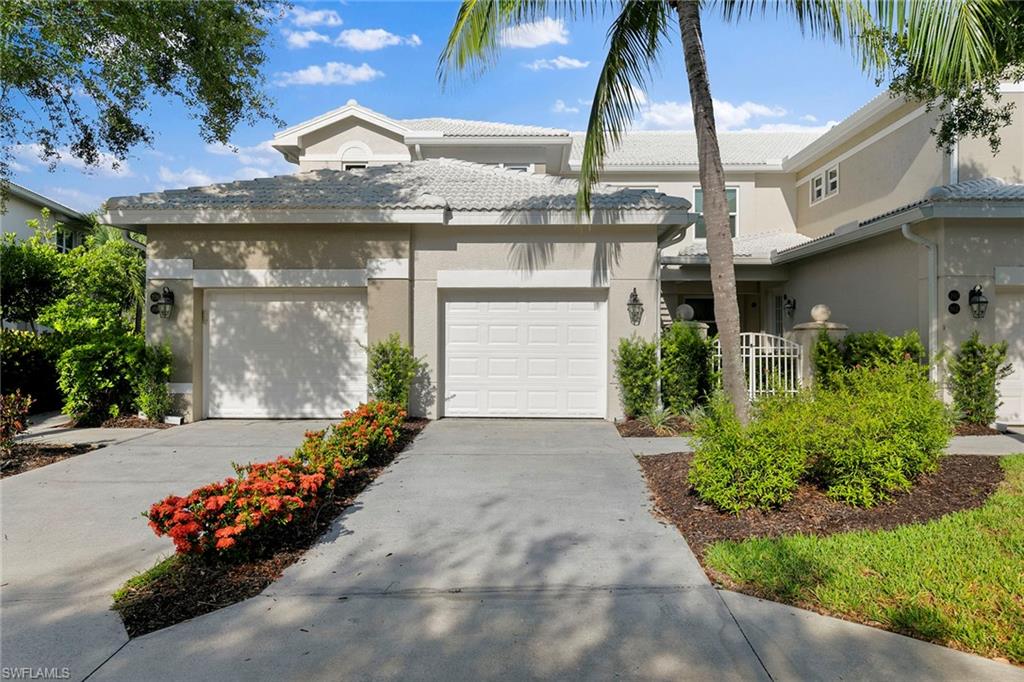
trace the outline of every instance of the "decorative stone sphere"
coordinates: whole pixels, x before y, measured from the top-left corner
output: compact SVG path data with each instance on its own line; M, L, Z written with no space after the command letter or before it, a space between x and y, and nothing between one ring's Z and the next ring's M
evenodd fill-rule
M692 321L695 313L693 307L687 304L681 304L676 308L677 319L684 321Z
M831 316L831 310L826 304L818 304L811 308L811 316L814 321L820 323L827 322Z

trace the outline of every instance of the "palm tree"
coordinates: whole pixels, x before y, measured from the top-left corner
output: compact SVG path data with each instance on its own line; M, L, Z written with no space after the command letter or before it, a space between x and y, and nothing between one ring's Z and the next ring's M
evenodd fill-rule
M1003 0L903 0L869 3L865 0L733 0L623 0L616 2L521 0L464 0L439 61L438 74L443 84L450 70L484 69L497 55L503 30L554 14L567 18L618 11L608 31L608 52L595 89L582 158L577 199L577 212L589 214L591 187L598 180L609 145L617 145L641 107L652 68L670 35L672 21L678 25L693 111L716 322L721 343L723 388L743 424L749 420L749 407L740 352L740 323L725 181L717 135L701 25L701 13L715 5L727 20L736 21L763 15L770 9L791 15L806 33L851 45L865 69L880 74L887 63L887 49L895 39L917 71L937 84L964 83L978 76L994 60L993 37L985 26Z

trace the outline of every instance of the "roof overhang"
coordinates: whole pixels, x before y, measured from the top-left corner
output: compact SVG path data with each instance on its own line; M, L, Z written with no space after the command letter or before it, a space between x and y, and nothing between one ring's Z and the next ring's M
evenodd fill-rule
M670 165L608 164L601 167L601 172L689 172L696 173L700 170L698 164L676 164ZM781 173L786 171L781 164L723 164L723 170L727 172ZM581 159L569 159L568 166L570 170L578 172L581 168Z
M421 131L417 131L405 136L404 140L407 145L417 144L427 146L469 146L476 145L497 146L522 146L526 145L543 146L571 146L572 140L567 136L446 136L439 134L425 134Z
M11 196L17 197L25 201L47 208L51 211L65 216L70 219L88 223L88 216L72 208L50 198L35 192L11 181L8 185L8 190Z
M705 266L710 264L710 258L706 255L678 255L674 256L661 256L661 265L700 266ZM771 257L757 256L749 256L742 255L738 256L734 256L734 264L738 266L759 265L769 265L773 264Z

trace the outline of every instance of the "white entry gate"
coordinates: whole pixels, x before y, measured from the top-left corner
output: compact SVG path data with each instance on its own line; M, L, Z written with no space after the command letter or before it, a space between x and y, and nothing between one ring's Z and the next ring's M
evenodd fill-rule
M799 390L802 381L801 360L802 349L800 345L783 337L763 332L741 333L741 354L749 397L753 400L760 396L780 392L795 393ZM714 342L714 363L716 371L721 369L721 342L716 338Z

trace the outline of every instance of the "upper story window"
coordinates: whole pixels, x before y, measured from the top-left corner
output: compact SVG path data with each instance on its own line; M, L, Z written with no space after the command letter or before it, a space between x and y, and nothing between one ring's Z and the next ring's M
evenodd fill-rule
M55 235L55 246L57 251L61 253L65 253L73 249L76 245L76 232L62 228L58 228Z
M839 175L839 164L827 168L824 172L812 176L810 180L810 204L815 204L823 200L839 193L840 184Z
M703 212L703 191L699 188L695 188L694 193L693 211L701 216L695 221L694 232L694 239L706 239L707 235L705 223L702 216ZM732 237L736 237L737 233L738 201L738 188L734 187L727 187L726 191L729 213L730 228Z

